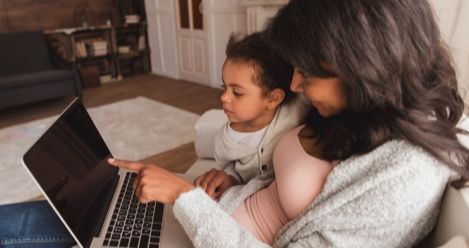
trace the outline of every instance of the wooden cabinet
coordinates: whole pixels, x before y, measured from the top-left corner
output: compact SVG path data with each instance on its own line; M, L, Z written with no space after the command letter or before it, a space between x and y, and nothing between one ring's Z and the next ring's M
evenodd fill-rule
M75 67L80 71L85 87L98 85L102 83L135 75L148 73L150 66L149 52L147 40L147 27L146 23L141 22L116 27L110 26L105 26L82 28L64 29L45 31L47 39L51 45L66 62Z

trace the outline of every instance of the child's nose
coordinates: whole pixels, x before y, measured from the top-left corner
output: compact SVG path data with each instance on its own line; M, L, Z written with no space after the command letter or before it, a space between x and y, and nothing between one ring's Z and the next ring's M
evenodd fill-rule
M229 101L229 97L226 91L221 95L221 100L224 104L224 102L228 102Z

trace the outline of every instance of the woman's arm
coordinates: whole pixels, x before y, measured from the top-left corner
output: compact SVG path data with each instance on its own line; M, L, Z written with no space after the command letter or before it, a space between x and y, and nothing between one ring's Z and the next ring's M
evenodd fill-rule
M176 201L173 208L174 215L179 221L192 241L195 247L271 247L257 239L249 232L242 227L226 212L200 188L197 188L180 195Z
M141 202L157 201L168 204L174 203L173 211L176 217L179 221L192 241L195 247L270 247L257 239L242 227L226 212L200 188L197 188L192 184L164 169L157 166L134 162L112 159L107 160L112 165L138 172L134 185L135 193Z

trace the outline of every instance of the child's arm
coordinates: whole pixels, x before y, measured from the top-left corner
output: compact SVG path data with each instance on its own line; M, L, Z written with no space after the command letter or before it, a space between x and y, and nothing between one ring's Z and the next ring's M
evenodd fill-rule
M240 174L236 171L235 166L235 161L234 161L222 166L224 172L229 175L233 177L236 181L236 184L246 183L242 181L244 180L243 179Z

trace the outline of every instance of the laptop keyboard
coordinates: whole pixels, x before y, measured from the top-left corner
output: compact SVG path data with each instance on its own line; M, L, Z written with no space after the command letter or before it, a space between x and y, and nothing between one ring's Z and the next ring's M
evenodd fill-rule
M159 244L164 205L157 202L152 202L144 204L138 202L138 198L134 195L132 187L133 181L137 174L131 172L127 172L117 203L113 213L112 218L103 243L103 247L146 247L150 248L159 247Z

